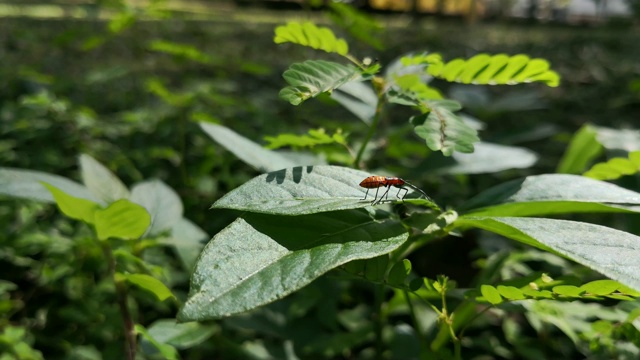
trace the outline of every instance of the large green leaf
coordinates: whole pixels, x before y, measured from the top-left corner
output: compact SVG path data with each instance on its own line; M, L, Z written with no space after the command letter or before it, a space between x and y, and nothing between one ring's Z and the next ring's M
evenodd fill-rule
M277 152L266 149L252 141L223 126L210 123L201 122L200 127L215 141L230 151L244 162L258 170L263 171L273 171L289 167L305 165L314 165L323 162L315 157L307 156L288 156L281 152Z
M417 135L426 140L427 146L434 151L441 151L443 155L448 156L452 155L454 151L465 153L471 153L474 149L474 143L479 141L476 130L465 123L460 117L455 114L450 102L438 101L432 101L430 104L430 111L426 113L412 117L410 121L415 126L414 130Z
M458 220L457 225L464 226L471 226L491 231L512 239L547 250L552 250L597 271L634 289L640 290L640 237L621 231L598 225L572 221L536 218L498 217L465 217Z
M235 189L213 204L212 208L222 208L269 214L298 215L330 211L361 208L371 205L376 189L370 189L367 200L362 200L366 195L365 189L359 186L360 182L372 174L361 171L343 167L333 166L307 166L284 169L259 176ZM389 199L395 199L397 190L391 189L389 193ZM386 190L380 187L379 196Z
M322 60L308 60L304 62L292 64L288 70L283 73L283 77L290 86L283 88L280 92L280 97L294 105L298 105L304 101L325 92L330 92L344 84L359 77L361 73L354 66L341 64Z
M100 209L95 212L95 226L98 239L103 240L110 238L118 238L127 240L132 239L136 239L142 236L150 225L151 217L145 208L126 199L122 199L113 203L104 209Z
M103 165L90 156L83 153L80 157L80 163L82 178L85 185L92 193L102 201L108 204L120 199L126 199L130 196L129 191L119 178Z
M548 174L546 175L530 176L526 178L510 181L491 188L481 193L464 204L461 209L473 216L528 216L567 213L600 212L640 212L640 194L608 183L580 176L564 174Z
M151 216L151 226L148 231L149 236L154 236L171 229L182 219L183 207L181 200L174 190L159 180L153 180L136 184L132 187L130 200L133 202L143 206Z
M353 210L300 216L294 218L270 215L250 214L237 220L215 236L204 249L192 276L189 298L177 316L179 321L200 321L219 318L249 310L283 297L299 289L333 268L353 260L370 258L388 253L402 244L407 238L406 230L396 221L373 221L366 211Z
M348 54L348 43L343 39L337 38L329 28L323 27L318 27L314 24L310 22L298 23L300 22L291 22L286 25L278 26L275 30L274 43L279 44L289 42L325 51L331 53L336 53L344 56Z
M33 200L53 203L55 201L50 191L41 184L47 183L74 197L88 200L104 205L104 202L100 200L88 190L85 186L64 177L37 171L9 168L0 168L0 195L16 198Z
M588 164L602 153L603 148L596 138L597 132L589 125L584 125L573 137L555 172L562 173L580 174L587 168Z
M453 82L458 82L466 84L488 84L492 85L499 84L514 84L534 82L542 82L551 87L555 87L559 85L560 78L558 74L550 69L549 63L546 60L537 58L532 59L525 55L518 55L510 56L503 54L495 55L491 56L487 54L479 54L467 60L461 59L455 59L447 63L442 67L427 67L428 74Z

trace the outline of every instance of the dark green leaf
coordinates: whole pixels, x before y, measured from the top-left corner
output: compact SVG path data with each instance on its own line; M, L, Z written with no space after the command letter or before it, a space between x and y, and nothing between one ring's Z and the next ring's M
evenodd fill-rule
M290 217L248 214L246 219L240 218L216 235L203 250L192 276L189 298L178 315L179 321L199 321L218 318L249 310L283 297L306 285L329 270L356 259L366 259L389 253L407 240L407 232L399 223L390 221L373 221L365 211L357 210L297 216L293 222Z
M476 196L463 205L462 209L474 216L478 215L501 216L528 216L578 212L635 212L640 211L640 194L609 183L595 180L580 176L564 174L549 174L545 175L531 176L526 178L507 182L487 190Z
M411 263L408 259L404 259L400 262L397 262L391 269L388 276L387 280L389 284L398 286L403 284L409 275L411 271L412 267Z
M152 337L142 325L136 324L134 327L135 333L141 335L143 339L147 341L153 345L160 353L164 359L171 360L179 360L179 355L176 349L172 346L168 344L164 344L158 341Z
M97 235L100 240L105 240L112 237L128 240L133 239L137 239L143 235L150 224L151 218L148 212L142 206L133 203L128 200L123 199L115 202L105 209L98 209L95 213L95 226Z

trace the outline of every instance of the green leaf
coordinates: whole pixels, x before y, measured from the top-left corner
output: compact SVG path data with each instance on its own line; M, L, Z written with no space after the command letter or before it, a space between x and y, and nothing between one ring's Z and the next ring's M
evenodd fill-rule
M317 145L322 145L338 143L338 144L346 144L340 128L332 135L327 134L323 128L319 129L312 129L307 132L309 133L304 135L288 134L280 134L276 137L266 136L264 140L268 142L267 149L275 149L290 146L296 148L311 147L311 148Z
M142 236L150 225L151 217L144 207L133 203L125 199L114 202L105 209L98 209L95 213L95 226L97 235L100 240L106 240L113 237L127 240L136 239Z
M481 285L481 293L485 300L494 305L497 305L503 302L503 300L498 290L494 287L490 285Z
M489 189L476 196L463 205L462 209L474 216L529 216L568 213L597 212L640 212L640 194L609 183L595 180L580 176L564 174L548 174L544 175L533 176L504 183Z
M204 342L215 333L219 331L219 327L214 325L205 325L195 322L183 324L178 324L174 318L169 319L160 319L151 324L148 329L148 334L161 344L168 344L178 349L188 349Z
M164 359L171 360L179 360L179 355L176 349L172 346L168 344L164 344L158 341L152 337L142 325L136 324L134 328L135 333L141 335L143 339L147 341L153 345L160 353Z
M354 209L370 206L376 191L371 188L365 201L366 190L359 186L360 182L372 174L348 168L335 166L307 166L279 170L259 176L246 183L230 192L213 204L212 208L221 208L269 214L292 215L299 215L338 210ZM394 195L397 191L393 188L390 192L389 199L394 199ZM379 197L383 194L385 188L380 188ZM422 202L422 200L407 200L406 202Z
M385 254L385 255L378 256L367 260L363 263L365 264L364 273L365 278L374 281L382 281L386 273L389 262L389 256Z
M176 192L160 180L153 180L136 184L132 187L130 200L144 207L151 216L151 226L148 233L151 236L159 235L163 232L171 230L182 218L183 208L182 202Z
M601 273L606 276L634 289L640 290L640 264L637 260L640 256L640 237L621 231L598 225L572 221L535 218L496 217L459 218L457 224L461 226L471 226L487 230L547 251L551 250Z
M623 150L627 152L640 151L640 130L622 129L615 129L598 126L593 126L597 134L597 139L605 149L612 150Z
M250 214L238 219L215 236L203 250L192 276L189 298L178 315L179 322L200 321L219 318L249 310L283 297L301 288L331 269L354 260L371 258L389 253L406 241L408 235L402 225L394 221L373 221L365 211L357 210L297 216L293 222L290 217Z
M503 297L510 300L520 300L525 299L525 297L522 290L519 289L513 286L511 286L497 285L497 290L500 294Z
M205 64L209 64L213 61L210 56L202 52L192 45L178 43L157 39L150 42L148 45L149 50L169 54Z
M577 287L572 285L560 285L558 286L554 286L552 289L553 293L564 296L569 297L581 297L582 295L585 291L580 288Z
M467 84L487 84L491 85L502 84L507 84L511 85L521 83L542 82L551 87L558 87L560 78L558 74L550 69L549 63L546 60L537 58L531 59L527 56L522 54L518 55L510 56L503 54L495 55L491 56L487 54L479 54L467 60L461 59L455 59L447 63L442 67L436 66L428 67L427 72L433 76L444 79L451 82L457 82Z
M160 243L170 245L174 247L186 270L192 270L201 251L206 241L210 239L210 236L199 227L189 220L182 217L172 228L170 237L162 238L158 240Z
M414 130L417 135L425 140L428 147L434 151L442 151L443 155L450 156L455 151L466 153L471 153L474 149L473 144L479 141L476 130L469 126L459 117L452 112L449 106L442 102L432 101L430 112L412 117L410 121L414 126Z
M621 285L619 282L611 280L597 280L581 285L580 289L594 295L608 295L616 291Z
M85 186L64 177L37 171L8 168L0 168L0 194L9 197L32 200L51 203L55 202L54 198L51 193L42 183L47 183L74 197L88 200L103 205L105 204L91 193Z
M538 155L532 151L523 147L507 146L484 142L479 142L474 144L474 152L469 154L461 153L453 153L451 158L445 158L439 163L430 157L427 161L427 166L432 165L434 173L445 174L471 174L492 173L512 169L517 169L528 168L534 165L538 159ZM495 160L500 158L500 162Z
M274 43L279 44L289 42L325 51L331 53L336 53L344 56L348 54L348 43L343 39L337 38L329 28L323 27L318 27L314 24L310 22L289 22L287 25L279 26L275 29Z
M361 81L353 81L347 82L331 93L331 98L335 100L361 120L366 124L370 125L375 114L378 99L376 94L370 86Z
M604 163L595 164L591 169L584 173L584 176L600 180L614 180L626 175L632 175L640 172L640 151L638 151L629 153L629 158L613 158Z
M162 282L155 278L149 275L143 274L120 274L127 282L139 288L149 292L156 296L159 301L163 301L174 296L170 290Z
M298 105L304 101L325 92L330 92L335 89L348 82L360 77L360 72L354 67L350 65L343 65L338 63L321 60L308 60L304 62L292 64L288 70L283 73L283 77L290 86L283 88L280 92L279 96L293 105Z
M573 137L566 151L557 167L556 172L561 173L578 174L583 172L586 168L588 164L601 154L603 149L596 137L596 131L589 125L584 125Z
M81 154L79 159L80 163L82 178L84 183L91 192L102 201L108 204L120 199L127 199L130 195L126 186L109 170L90 156L85 154Z
M401 262L397 262L391 269L388 276L387 281L389 284L397 286L403 285L407 278L411 272L412 266L411 262L407 259L403 259Z
M42 182L42 185L49 190L54 198L56 203L61 211L67 216L74 219L93 225L96 211L99 210L99 205L92 201L72 196L49 184Z
M317 158L303 157L296 158L287 156L281 152L271 151L240 135L228 128L223 126L210 123L200 123L200 126L207 135L231 152L247 164L262 172L279 170L285 168L302 165L313 165L319 163L323 162Z
M381 33L384 28L380 22L365 12L359 10L355 7L349 4L331 1L327 4L334 13L328 13L333 22L346 29L354 37L364 42L377 50L382 50L383 46L380 37Z

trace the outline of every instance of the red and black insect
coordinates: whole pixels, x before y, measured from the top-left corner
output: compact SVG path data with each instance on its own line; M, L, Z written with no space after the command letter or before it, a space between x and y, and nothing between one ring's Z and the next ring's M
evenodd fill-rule
M403 201L409 190L405 186L409 187L419 192L428 199L431 200L424 192L415 186L400 178L396 177L370 176L362 181L359 185L360 186L367 189L365 196L362 200L366 200L368 193L370 189L376 188L376 194L372 203L372 205L380 204L386 196L388 199L388 194L391 187L399 188L398 192L396 195L397 198ZM378 200L378 192L380 187L386 187L386 190ZM399 194L403 190L405 191L401 198Z

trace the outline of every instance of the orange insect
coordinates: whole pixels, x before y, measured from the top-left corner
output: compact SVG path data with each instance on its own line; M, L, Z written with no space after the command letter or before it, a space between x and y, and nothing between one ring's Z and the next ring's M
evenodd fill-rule
M404 187L407 186L423 194L427 199L432 200L422 190L400 178L396 177L370 176L362 181L359 185L360 186L367 189L365 196L362 200L366 200L369 190L376 187L376 194L372 203L372 205L380 204L386 196L388 199L388 194L391 187L399 188L398 192L396 195L397 198L403 201L409 190ZM386 187L386 190L378 200L378 192L380 187ZM398 196L403 189L405 192L402 197Z

